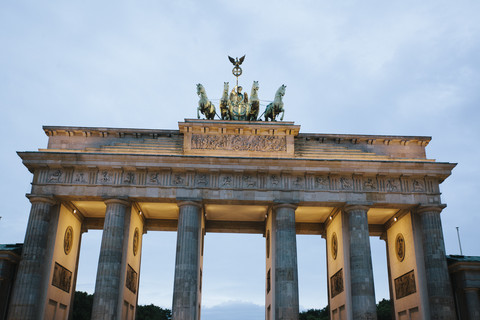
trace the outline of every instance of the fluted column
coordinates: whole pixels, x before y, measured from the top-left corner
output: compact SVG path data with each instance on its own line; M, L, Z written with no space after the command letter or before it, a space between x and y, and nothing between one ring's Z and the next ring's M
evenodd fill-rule
M123 288L119 288L123 276L122 265L123 255L125 251L124 248L126 213L129 202L118 199L110 199L105 201L106 205L106 209L99 260L97 272L93 305L92 312L92 319L119 319L121 315L119 308L119 301Z
M192 201L183 201L178 203L179 209L179 213L177 235L176 258L175 265L174 286L172 310L172 320L198 320L199 304L198 290L200 281L199 276L201 241L201 203Z
M369 236L367 212L369 208L361 205L347 205L344 209L346 217L348 228L350 263L351 295L352 299L352 311L353 319L377 319L372 262Z
M28 223L20 262L11 300L8 319L37 319L40 315L40 311L43 306L44 301L41 301L42 292L45 291L43 278L45 273L45 257L47 252L48 240L48 233L51 216L50 212L55 202L51 197L30 196L29 198L32 205Z
M279 204L274 206L273 211L273 229L275 233L275 246L274 250L275 268L274 276L275 286L275 319L298 319L299 313L298 273L297 264L296 230L295 227L295 210L297 206L292 204Z
M420 221L422 234L427 288L429 301L430 313L432 319L456 319L453 295L448 270L440 214L443 208L439 206L436 207L421 207L416 211L420 216Z

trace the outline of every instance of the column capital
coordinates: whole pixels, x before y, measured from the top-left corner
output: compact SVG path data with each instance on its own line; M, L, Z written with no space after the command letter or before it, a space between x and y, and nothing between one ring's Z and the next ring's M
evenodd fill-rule
M107 198L109 199L105 199L104 202L106 205L111 204L117 203L122 205L127 206L131 204L129 200L126 199L128 198Z
M421 205L416 209L416 213L420 214L428 212L434 212L439 213L447 206L444 204L440 205Z
M202 207L202 202L197 200L189 199L176 199L178 200L177 205L180 209L183 206L189 205L190 206L195 206L201 209L203 206Z
M273 208L275 210L282 208L289 208L295 210L297 209L298 205L295 203L284 202L286 203L277 202L279 203L274 203Z
M26 196L30 201L32 204L35 203L42 202L47 203L51 205L55 205L57 202L52 195L43 195L27 194Z
M370 209L370 205L366 203L348 203L344 206L343 210L348 213L352 211L357 210L367 211Z

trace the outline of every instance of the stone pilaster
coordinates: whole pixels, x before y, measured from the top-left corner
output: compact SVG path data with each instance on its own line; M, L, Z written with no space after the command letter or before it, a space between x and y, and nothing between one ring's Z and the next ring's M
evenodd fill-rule
M421 207L416 211L420 216L420 222L422 234L425 266L427 288L429 300L429 304L431 319L456 319L453 295L448 271L440 213L444 207L439 206L431 207Z
M274 206L273 211L273 231L275 235L274 257L275 261L274 279L275 283L275 319L298 319L299 309L298 276L295 219L295 210L297 206L292 204L279 204Z
M121 317L120 300L123 290L120 286L123 281L124 272L122 272L122 263L125 251L124 244L126 223L127 217L127 209L129 205L128 201L117 199L110 199L105 201L106 205L106 211L102 237L101 247L97 272L93 305L92 312L92 319L117 319Z
M45 258L48 248L48 231L50 226L51 210L55 202L51 197L30 196L29 198L32 204L28 223L20 262L11 300L8 319L20 319L24 320L31 319L38 319L43 302L41 298L46 289L43 284L45 271L44 267L46 264Z
M346 222L348 227L350 272L352 311L353 319L377 319L372 263L369 236L367 213L369 208L365 206L357 205L347 205L344 209Z
M176 259L175 264L174 287L172 310L172 320L198 320L200 301L198 293L200 284L199 271L200 265L201 243L201 215L202 207L199 202L189 201L183 201L178 203L179 211L177 234Z
M480 302L479 289L477 288L468 288L464 289L465 294L465 298L468 312L469 319L474 319L479 320L480 318Z

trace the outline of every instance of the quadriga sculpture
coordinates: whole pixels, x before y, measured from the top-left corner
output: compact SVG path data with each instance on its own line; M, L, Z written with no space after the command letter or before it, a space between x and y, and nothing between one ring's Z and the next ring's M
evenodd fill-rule
M200 113L204 114L205 118L209 120L213 120L216 114L215 107L211 101L208 98L206 94L205 89L202 84L197 84L197 94L200 98L198 104L200 105L197 109L197 118L200 119Z
M224 82L224 87L222 96L220 100L220 104L221 118L223 120L231 120L231 117L229 108L229 92L228 94L229 88L229 82Z
M268 119L271 119L271 121L276 121L276 117L281 113L282 113L280 120L281 121L283 120L284 116L284 104L282 100L282 99L285 94L286 85L283 85L279 87L279 88L276 92L275 97L273 102L267 105L264 115L265 117L265 121L268 121Z
M258 96L258 94L259 86L258 81L254 81L252 86L249 104L249 109L247 112L247 120L250 121L256 121L259 113L260 103Z

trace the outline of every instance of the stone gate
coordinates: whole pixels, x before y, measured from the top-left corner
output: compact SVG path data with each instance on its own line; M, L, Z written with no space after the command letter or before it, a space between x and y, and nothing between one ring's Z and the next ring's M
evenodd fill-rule
M390 291L397 319L455 319L455 313L446 260L440 214L445 205L441 202L439 186L450 174L455 165L427 159L425 151L429 137L299 133L301 127L291 122L259 122L186 119L178 124L179 130L165 130L45 126L44 130L48 137L48 148L30 152L18 152L24 164L33 175L32 192L27 195L32 205L21 258L9 309L9 319L36 319L40 314L49 319L66 319L72 308L82 233L90 229L103 229L94 298L93 319L134 319L138 293L143 234L149 231L177 231L177 244L172 312L174 319L200 319L203 248L204 235L209 232L263 233L266 242L265 285L265 319L297 319L299 310L296 234L313 234L326 238L328 276L326 282L332 319L376 319L376 308L369 236L380 236L386 243Z

